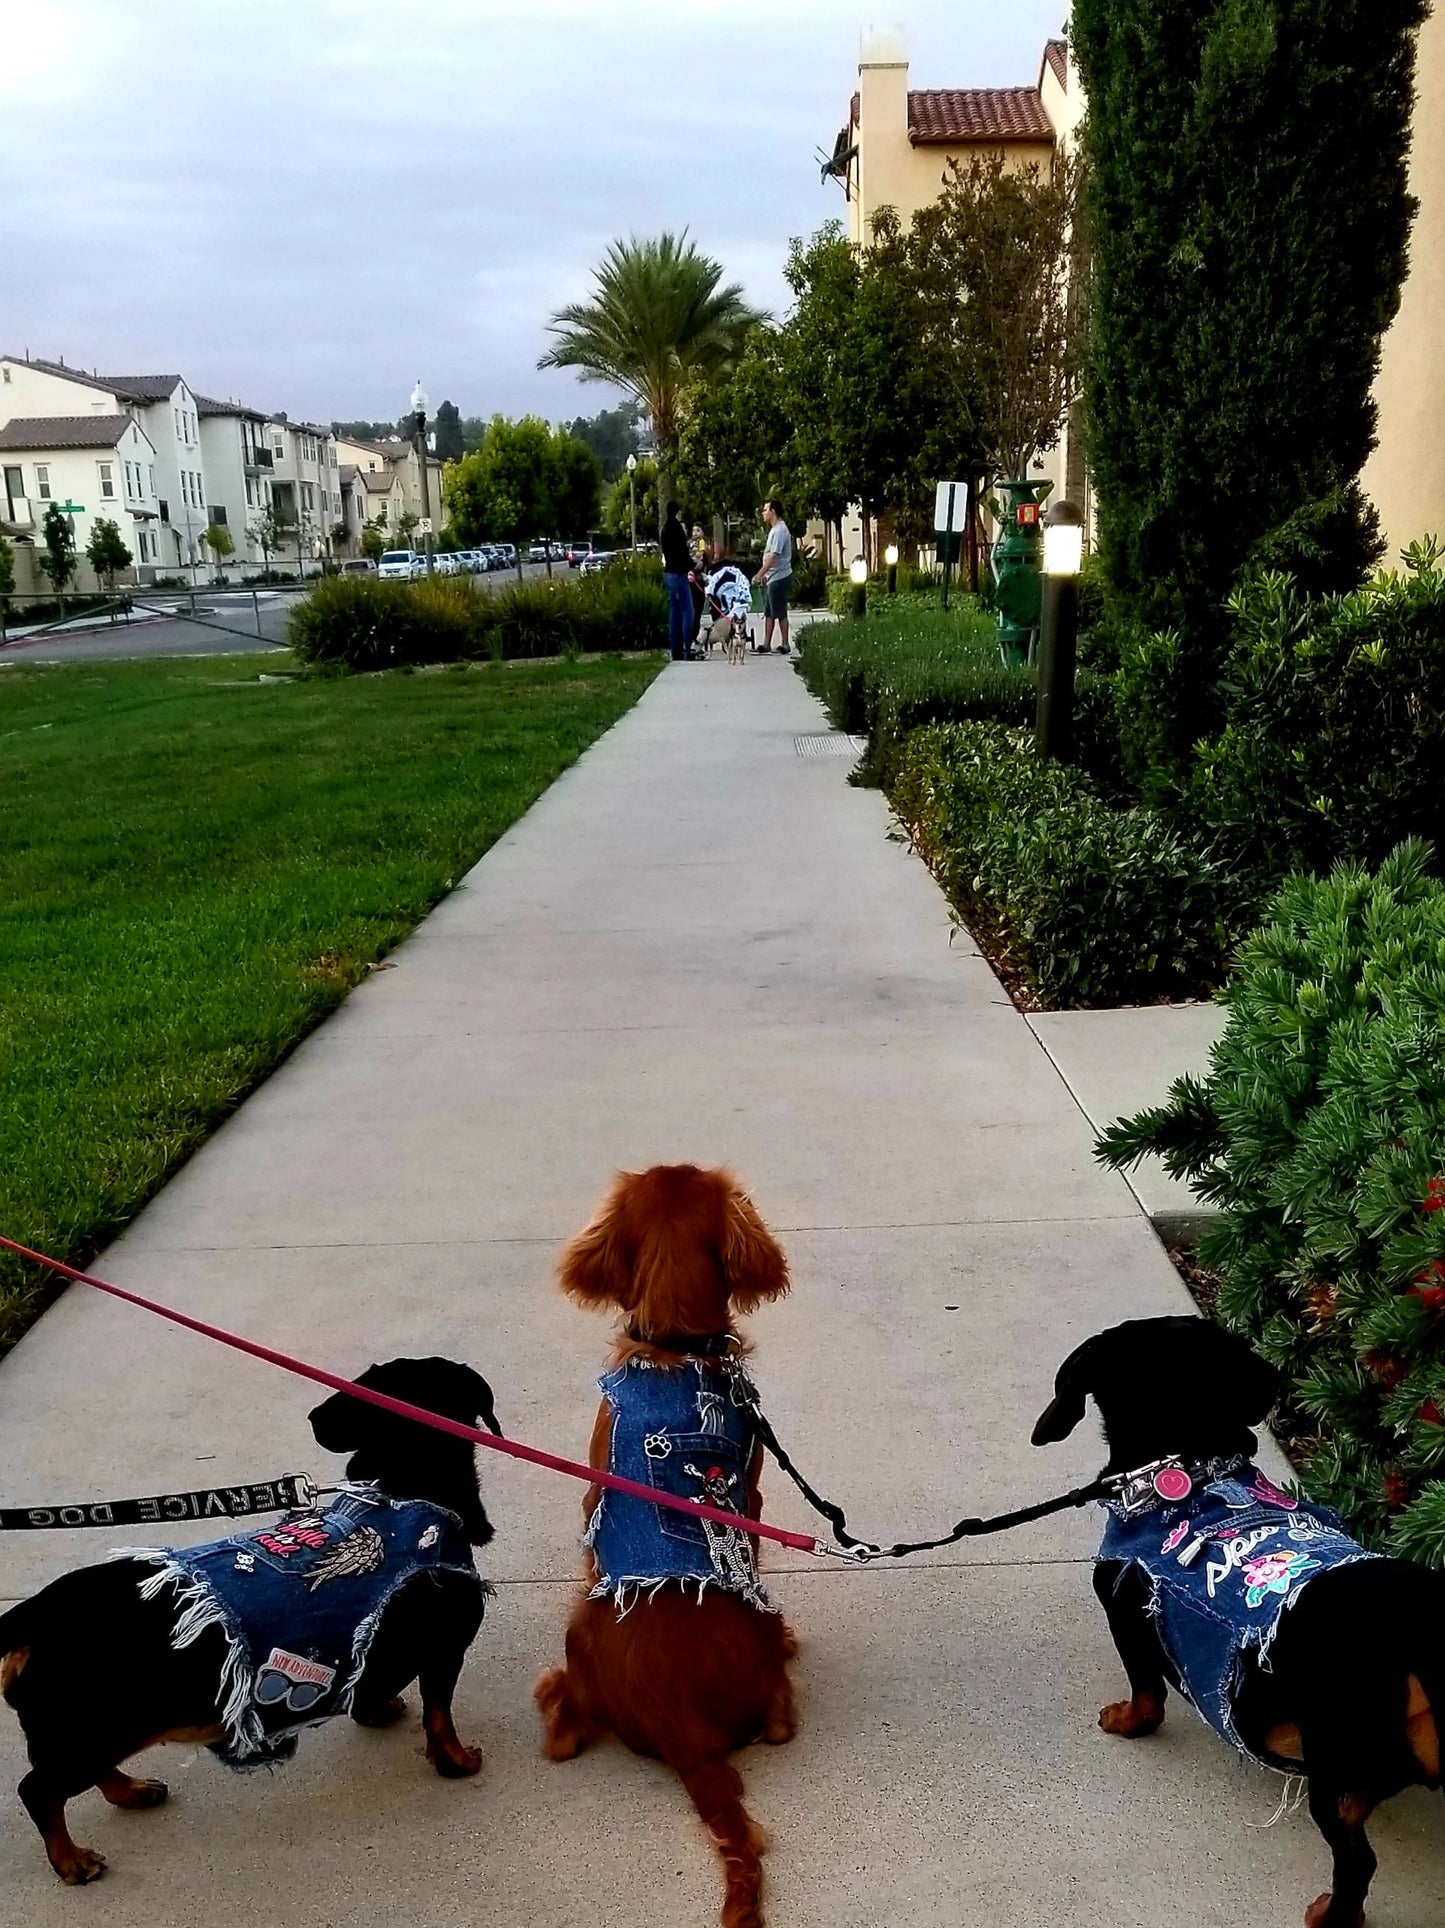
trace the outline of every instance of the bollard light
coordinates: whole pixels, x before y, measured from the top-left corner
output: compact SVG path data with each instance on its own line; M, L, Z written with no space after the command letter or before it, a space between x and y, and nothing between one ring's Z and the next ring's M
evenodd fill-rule
M850 614L856 618L865 617L867 612L867 590L868 568L865 560L861 556L854 559L849 570L851 587L849 600Z
M1083 517L1077 505L1060 499L1043 514L1043 592L1040 623L1036 748L1040 757L1067 759L1073 745L1078 595L1078 576L1082 565Z
M887 568L887 591L890 596L897 595L897 568L900 554L898 544L889 544L885 550L885 561Z

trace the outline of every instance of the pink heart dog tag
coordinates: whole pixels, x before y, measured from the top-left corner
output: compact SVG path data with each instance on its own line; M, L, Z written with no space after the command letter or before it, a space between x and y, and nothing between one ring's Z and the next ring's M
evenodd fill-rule
M1189 1475L1181 1468L1163 1468L1154 1475L1152 1483L1157 1494L1166 1501L1176 1503L1186 1500L1193 1492L1193 1483Z

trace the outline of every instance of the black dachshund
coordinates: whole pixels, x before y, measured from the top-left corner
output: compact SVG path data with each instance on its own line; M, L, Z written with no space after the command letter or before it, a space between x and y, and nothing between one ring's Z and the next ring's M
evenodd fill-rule
M1358 1928L1376 1863L1364 1827L1376 1805L1410 1785L1441 1786L1440 1742L1434 1709L1445 1705L1445 1577L1392 1558L1372 1557L1343 1534L1333 1516L1280 1492L1254 1467L1255 1434L1279 1395L1280 1376L1242 1340L1199 1318L1175 1317L1127 1322L1088 1340L1060 1367L1054 1399L1033 1429L1036 1446L1062 1440L1079 1424L1091 1395L1100 1411L1109 1452L1105 1475L1135 1475L1112 1500L1094 1583L1128 1679L1131 1696L1101 1711L1104 1731L1135 1739L1162 1723L1168 1684L1182 1690L1209 1724L1257 1762L1308 1777L1310 1812L1333 1853L1332 1888L1305 1911L1307 1928Z
M401 1691L419 1678L428 1757L445 1777L475 1775L482 1759L455 1734L450 1704L465 1655L481 1624L487 1590L472 1557L493 1535L478 1489L472 1444L337 1393L309 1415L317 1441L329 1451L350 1453L346 1485L332 1502L202 1548L128 1550L118 1558L70 1573L0 1617L0 1687L22 1723L32 1767L18 1788L58 1876L70 1885L93 1881L105 1870L102 1856L74 1844L65 1821L66 1802L93 1786L118 1808L149 1808L166 1799L166 1785L122 1773L120 1763L161 1740L202 1741L237 1769L263 1765L292 1754L300 1728L342 1713L373 1727L402 1718ZM488 1383L465 1365L430 1357L371 1366L358 1383L440 1415L499 1431Z

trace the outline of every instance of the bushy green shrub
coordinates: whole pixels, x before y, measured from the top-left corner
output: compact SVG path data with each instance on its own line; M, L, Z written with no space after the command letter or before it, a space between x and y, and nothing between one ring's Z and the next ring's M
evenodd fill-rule
M435 577L415 582L382 581L375 577L332 577L318 584L290 615L289 640L303 662L365 671L486 656L501 659L661 648L666 636L666 599L656 562L620 563L596 575L523 583L494 593L465 577Z
M956 594L949 612L939 609L936 590L888 598L881 593L870 604L868 618L812 625L803 633L800 672L837 727L869 738L859 779L876 784L888 784L910 731L929 723L982 720L1020 726L1033 722L1038 701L1035 671L1005 667L1000 660L993 621L966 593ZM1090 674L1080 674L1081 761L1113 761L1112 710L1095 699Z
M1140 808L1118 810L1102 800L1077 768L1036 759L1028 734L988 724L971 723L915 729L902 744L890 788L891 799L925 859L1009 976L1018 976L1039 1003L1053 1007L1121 1003L1193 994L1219 981L1235 909L1231 882L1207 854L1154 813Z
M828 573L825 562L819 557L795 548L790 589L790 602L794 608L809 610L828 606L826 600Z
M1189 819L1218 833L1236 863L1273 882L1293 867L1321 871L1343 857L1377 863L1399 841L1417 835L1445 848L1445 577L1434 542L1412 548L1404 574L1382 576L1348 596L1305 598L1287 577L1257 577L1230 598L1231 646L1218 691L1221 725L1197 744L1178 807Z
M1325 880L1294 877L1281 889L1261 927L1245 942L1222 999L1229 1016L1206 1077L1178 1080L1166 1105L1114 1125L1100 1142L1100 1156L1119 1168L1152 1151L1223 1215L1199 1254L1222 1278L1218 1314L1284 1369L1320 1432L1306 1484L1338 1508L1367 1542L1445 1567L1445 887L1428 875L1428 850L1418 842L1403 845L1371 875L1362 865L1341 865Z

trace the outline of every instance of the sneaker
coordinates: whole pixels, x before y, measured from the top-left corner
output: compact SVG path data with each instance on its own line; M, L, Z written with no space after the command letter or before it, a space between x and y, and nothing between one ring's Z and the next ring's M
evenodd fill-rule
M765 654L772 653L772 646L765 642L757 646L755 653Z

